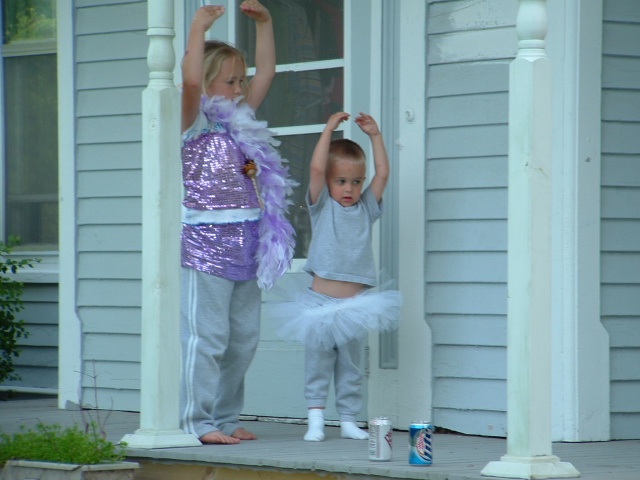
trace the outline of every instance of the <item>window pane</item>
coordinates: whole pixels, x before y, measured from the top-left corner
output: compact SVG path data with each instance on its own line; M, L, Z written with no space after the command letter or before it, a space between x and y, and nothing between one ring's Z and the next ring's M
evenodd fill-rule
M266 98L256 113L258 118L268 120L269 127L296 126L319 124L325 124L331 114L343 110L343 68L303 71L301 72L289 72L277 74Z
M12 202L7 213L7 223L10 232L15 232L16 235L20 237L20 245L13 249L17 251L24 250L57 250L58 246L57 232L58 212L58 204L56 196L49 196L50 201L41 200L36 202L25 199L25 202Z
M57 211L58 171L57 110L56 54L4 58L5 144L6 192L7 196L5 234L21 236L21 247L37 245L56 247L58 232Z
M3 43L8 44L18 41L56 39L56 22L55 18L56 6L56 0L6 0L2 2L3 8Z
M343 31L344 0L260 0L269 10L273 19L276 48L276 57L278 65L306 63L343 59ZM265 100L256 113L258 118L267 120L270 128L324 124L331 114L344 109L344 68L322 68L320 64L317 69L278 73ZM302 134L279 137L282 143L279 148L283 158L288 159L291 175L301 185L295 189L293 203L290 209L290 218L297 234L295 258L306 258L311 235L310 224L305 199L309 178L309 162L319 134ZM247 53L248 67L255 67L255 28L252 20L239 13L236 27L238 48ZM334 132L336 138L342 138L342 132Z
M309 165L312 153L320 134L309 134L305 135L296 135L284 136L277 138L282 142L279 148L282 157L288 160L291 177L301 185L294 189L292 204L289 209L289 218L296 231L296 245L294 258L306 258L311 235L311 228L305 198L309 183ZM333 133L332 138L343 138L343 133L338 131Z
M269 9L273 20L276 46L276 56L278 64L285 64L343 58L343 0L265 0L260 2ZM241 13L237 16L238 20L237 29L238 35L237 44L240 49L248 54L249 65L254 67L255 49L255 28L252 21Z

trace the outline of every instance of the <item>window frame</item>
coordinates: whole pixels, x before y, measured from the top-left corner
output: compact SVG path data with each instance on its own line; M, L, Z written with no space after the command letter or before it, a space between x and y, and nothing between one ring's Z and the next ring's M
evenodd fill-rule
M28 259L39 259L32 264L34 268L22 269L15 274L16 280L26 283L59 283L59 244L58 250L14 249L10 256L15 260ZM36 55L55 54L58 61L60 23L58 14L60 10L59 4L56 13L57 30L56 39L36 40L25 42L18 42L11 44L0 44L0 51L2 59L0 63L0 106L5 110L4 77L4 58L21 57ZM0 207L0 238L4 241L9 233L5 229L6 216L5 201L7 193L6 185L5 130L4 114L0 119L0 198L4 199ZM60 67L58 63L56 74L60 79ZM60 209L59 201L60 197L60 190L58 186L58 209ZM61 226L59 221L58 230L58 237L60 240L60 230ZM60 106L58 106L58 122L60 117ZM57 177L60 178L60 169ZM0 21L2 13L0 10ZM60 130L57 135L60 137ZM58 87L58 97L60 88Z
M353 114L368 108L370 114L380 121L381 105L381 83L370 74L380 67L380 32L370 32L372 21L380 25L381 0L344 0L343 58L291 64L276 64L276 73L295 72L316 69L343 68L343 104L346 110L354 109ZM235 43L237 36L236 28L241 0L189 0L181 11L185 15L180 24L184 30L175 32L179 41L177 48L179 52L184 52L187 33L195 11L204 4L219 4L225 6L225 15L213 25L213 29L206 35ZM368 172L373 168L372 155L368 139L352 122L344 122L336 131L364 146L368 161ZM293 127L268 127L277 136L319 134L324 128L325 124L312 124ZM374 38L367 56L355 58L352 53L354 44L360 44L359 38ZM374 230L373 244L377 262L379 259L379 225L375 224ZM292 262L289 272L299 272L306 261L306 258L295 258ZM177 85L181 83L180 55L174 70ZM255 67L246 69L250 77L255 73ZM353 91L357 82L358 90Z
M285 64L276 62L276 74L285 73L296 73L308 71L318 71L342 68L343 72L343 105L351 105L352 77L352 64L349 60L350 53L349 42L350 23L352 4L352 0L343 0L344 17L343 32L343 58L338 58ZM285 126L269 127L276 137L316 134L321 134L326 124L310 124L295 126ZM240 0L227 0L227 4L232 3L232 8L225 4L227 18L226 27L228 31L228 39L235 44L238 38L236 30L237 20L237 8L241 2ZM301 271L306 262L306 258L293 258L291 264L289 272ZM340 132L346 137L350 138L352 131L352 126L350 122L341 123L335 131ZM256 67L251 67L247 69L247 76L254 76ZM274 25L275 34L277 35L277 30Z

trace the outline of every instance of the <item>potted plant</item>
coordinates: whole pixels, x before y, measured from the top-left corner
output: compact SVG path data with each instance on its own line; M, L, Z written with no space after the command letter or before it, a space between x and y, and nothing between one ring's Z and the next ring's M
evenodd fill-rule
M30 479L53 480L132 480L139 465L133 462L125 462L125 444L116 445L106 440L104 433L100 431L96 423L92 422L82 429L76 425L64 428L56 424L50 425L40 423L31 429L22 428L19 432L9 435L0 433L0 465L4 464L1 480L25 480Z

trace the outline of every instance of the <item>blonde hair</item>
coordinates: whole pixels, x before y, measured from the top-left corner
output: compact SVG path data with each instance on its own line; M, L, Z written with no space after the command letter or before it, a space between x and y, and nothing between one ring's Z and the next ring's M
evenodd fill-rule
M359 163L360 162L365 163L366 157L362 148L355 142L349 139L335 139L330 142L329 151L328 168L338 159L347 160Z
M207 88L215 78L219 75L223 62L230 58L234 61L242 61L243 71L246 72L246 62L245 55L238 49L226 43L215 40L207 40L205 44L203 63L203 72L202 93L206 95ZM248 92L248 82L244 81L242 88L242 94L246 100Z

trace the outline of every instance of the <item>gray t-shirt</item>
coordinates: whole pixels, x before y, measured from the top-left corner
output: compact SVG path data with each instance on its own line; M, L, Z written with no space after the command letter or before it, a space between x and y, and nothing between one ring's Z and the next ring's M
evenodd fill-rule
M307 272L326 279L360 283L372 287L378 285L371 241L372 224L382 215L382 200L379 204L369 188L365 189L359 201L354 206L344 207L330 197L325 185L314 205L309 205L309 195L307 191L307 205L309 209L312 229L312 238L309 249L307 261L303 269Z

